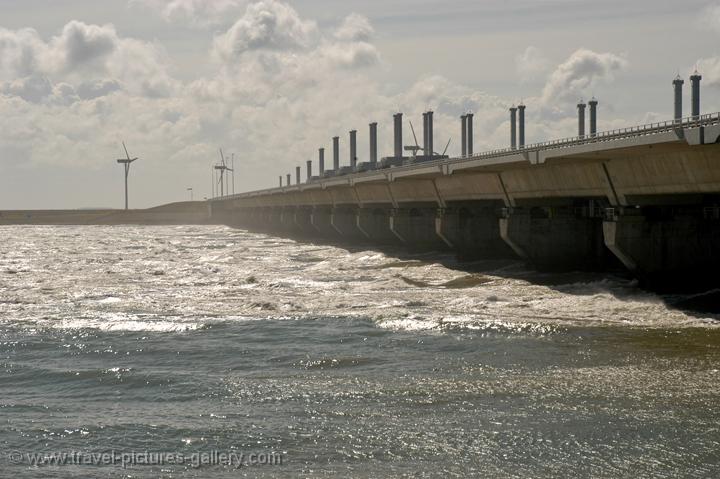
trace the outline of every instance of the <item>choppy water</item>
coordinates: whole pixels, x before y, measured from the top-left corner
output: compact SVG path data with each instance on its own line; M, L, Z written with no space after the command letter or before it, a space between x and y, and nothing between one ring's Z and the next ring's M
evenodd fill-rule
M400 258L368 250L349 251L335 247L306 244L219 227L1 227L0 232L0 476L5 477L595 477L720 477L720 330L718 316L687 313L666 305L681 298L663 298L637 289L628 281L582 275L547 277L522 271L519 264L483 263L456 268L448 258L426 257ZM110 452L261 452L281 455L283 465L241 467L172 465L131 467L92 465L31 466L9 454L68 452Z

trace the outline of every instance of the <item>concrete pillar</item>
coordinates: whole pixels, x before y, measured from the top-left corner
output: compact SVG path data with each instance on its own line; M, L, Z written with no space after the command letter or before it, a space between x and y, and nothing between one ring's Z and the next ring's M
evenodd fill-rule
M523 103L518 106L518 125L519 143L519 147L522 149L525 145L525 111L526 107Z
M598 102L594 97L589 101L590 113L590 136L594 138L597 134L597 112Z
M696 71L690 78L691 82L691 99L692 115L693 119L698 119L700 115L700 83L702 76Z
M511 120L511 149L517 149L517 108L514 106L510 108Z
M398 209L394 208L390 210L388 218L389 224L389 229L401 243L406 243L406 241L400 233L398 229L397 221L398 215Z
M703 208L703 204L676 209L677 206L664 208L666 213L659 219L656 212L649 217L645 211L636 209L616 211L603 222L603 237L605 245L640 282L641 286L674 291L697 288L702 292L717 285L717 272L720 267L720 259L717 254L720 243L720 222L713 218L698 214Z
M339 170L339 137L335 136L337 137L333 137L333 167L336 174Z
M498 228L501 239L508 245L517 256L523 259L527 259L528 255L525 250L523 245L518 242L516 238L518 236L517 231L525 229L523 224L518 225L519 222L517 218L510 215L499 218L498 222L499 222Z
M505 242L501 239L499 229L498 213L501 209L502 201L496 200L473 200L447 205L443 214L441 228L444 237L451 243L459 258L470 260L488 258L510 258L515 256Z
M329 220L331 228L337 233L342 236L344 234L343 233L339 228L337 224L337 208L332 207Z
M312 162L313 161L309 160L306 162L307 168L307 181L308 183L311 179L312 177Z
M325 169L324 164L324 148L319 148L318 152L319 154L318 161L319 159L319 174L321 178L324 173Z
M468 112L466 122L467 120L467 148L466 146L468 156L473 156L473 140L474 136L473 129L473 122L474 114Z
M393 116L394 120L394 158L402 158L403 154L403 141L402 128L402 113L397 113Z
M452 249L454 246L451 240L444 234L443 227L446 208L439 208L436 212L435 223L435 233L446 246Z
M428 147L429 129L428 114L429 113L425 112L422 114L423 118L423 145L422 147L423 155L427 157L429 155L428 151Z
M461 119L461 157L465 157L467 154L467 116L462 114Z
M577 105L578 111L578 137L585 137L585 118L586 104L582 101Z
M434 111L427 111L428 131L428 151L427 156L431 159L434 155Z
M357 230L361 233L361 235L368 239L372 238L364 228L362 223L363 209L362 207L358 207L355 213L355 222Z
M682 93L684 81L679 75L673 80L674 94L674 118L676 122L680 122L683 117L682 108Z
M355 172L357 161L357 130L352 130L349 132L350 136L350 165Z
M378 156L377 137L377 124L378 123L374 122L369 124L370 136L370 161L373 165L377 163Z

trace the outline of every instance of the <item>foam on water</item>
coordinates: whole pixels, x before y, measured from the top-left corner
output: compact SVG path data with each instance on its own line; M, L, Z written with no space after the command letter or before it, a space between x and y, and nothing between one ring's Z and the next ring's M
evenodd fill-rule
M697 297L663 297L640 290L629 280L576 274L551 276L526 271L520 263L494 262L455 265L451 258L431 255L409 257L300 243L218 227L0 227L4 240L0 250L0 404L4 425L0 430L0 443L10 450L108 451L281 451L289 462L281 469L242 468L249 477L717 477L718 411L720 356L718 318L667 306ZM140 467L131 469L67 467L43 470L21 466L7 469L0 456L0 468L13 477L36 477L39 472L55 477L237 477L238 470L219 468Z
M364 317L381 327L396 330L444 330L450 323L453 328L483 329L490 324L519 325L508 329L525 331L529 325L601 327L608 325L649 328L719 327L718 316L694 314L670 308L664 298L638 289L630 282L610 278L546 285L506 276L507 272L519 267L506 264L482 273L468 273L441 264L431 255L399 259L378 252L362 251L350 252L338 248L303 244L211 226L203 234L191 228L126 228L121 236L117 229L72 227L60 228L23 227L9 229L7 252L0 257L0 321L16 324L30 318L41 317L61 328L89 327L110 330L194 331L205 324L196 318L240 315L271 319L280 311L298 317Z

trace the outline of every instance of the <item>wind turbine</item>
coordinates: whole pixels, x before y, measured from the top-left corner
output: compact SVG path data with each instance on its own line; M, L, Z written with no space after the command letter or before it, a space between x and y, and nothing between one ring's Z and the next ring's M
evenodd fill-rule
M417 156L417 152L423 149L419 146L412 122L410 121L410 125L413 136L415 142L415 146L405 146L403 150L412 152L413 159Z
M219 171L220 175L219 178L220 192L220 196L223 197L225 190L225 172L228 171L232 172L234 170L228 166L227 167L222 150L221 148L219 151L220 152L221 162L220 164L214 166L215 170Z
M232 183L232 194L235 195L235 181L234 162L234 152L231 157L231 161Z
M123 147L126 154L126 158L122 159L117 159L117 163L125 165L124 166L125 193L125 210L128 210L128 177L131 163L139 159L136 157L131 159L127 149L125 145L124 141L122 141Z

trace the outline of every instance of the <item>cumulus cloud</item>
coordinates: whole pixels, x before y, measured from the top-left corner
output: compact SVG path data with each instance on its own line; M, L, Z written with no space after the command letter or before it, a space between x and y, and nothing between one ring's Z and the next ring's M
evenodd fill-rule
M17 77L23 77L32 74L38 70L40 61L39 56L45 47L44 43L36 30L29 28L22 29L16 31L0 28L0 78L7 80L11 80Z
M616 73L626 68L628 63L626 59L613 53L599 53L586 49L578 49L567 60L559 65L550 75L543 90L541 99L544 106L552 108L557 108L575 102L582 97L592 93L591 89L601 82L611 81Z
M718 88L720 87L720 57L710 57L708 58L703 58L698 60L697 65L697 69L702 75L704 84L711 87Z
M515 60L516 66L516 70L523 82L529 82L546 73L550 66L550 62L542 53L539 49L533 46L529 46L523 53L518 55Z
M0 92L9 95L17 96L29 102L38 102L49 96L53 92L53 87L48 78L40 75L35 75L25 78L3 83L0 87Z
M373 30L368 19L352 13L335 25L323 27L297 13L290 5L274 0L260 0L248 5L233 24L214 38L207 65L199 65L197 77L183 81L174 78L172 61L158 45L122 36L110 25L88 25L74 21L46 41L34 30L0 30L0 152L25 163L92 168L113 168L111 160L118 154L122 137L143 160L136 166L143 171L135 181L147 181L147 187L139 191L147 205L168 199L157 195L157 184L171 184L164 180L172 173L184 187L168 186L184 194L186 185L209 189L210 165L217 160L217 147L237 153L238 189L250 189L274 183L277 175L292 171L297 163L315 157L318 147L328 147L331 136L341 136L341 162L347 163L346 146L348 130L359 130L358 157L367 157L367 122L379 121L379 151L392 151L392 113L399 110L419 128L422 111L434 109L438 151L442 151L451 137L449 154L459 153L459 116L466 111L475 111L476 151L508 145L508 100L454 82L442 76L428 75L392 94L383 82L379 52L372 41ZM569 136L575 128L573 115L565 119L542 112L542 104L554 104L568 96L574 102L580 92L598 81L608 81L626 62L615 54L580 50L561 63L550 75L546 87L534 98L528 98L528 141ZM410 131L406 128L406 143L412 142Z
M92 68L102 67L111 54L118 48L120 41L113 25L90 25L77 21L72 21L65 25L60 35L53 38L45 50L49 61L54 69L60 71L70 71L74 72L87 67Z
M137 94L153 96L168 96L177 85L167 71L167 63L163 49L151 43L120 37L112 25L91 25L76 21L72 21L64 26L60 34L52 37L48 42L44 41L36 31L30 29L14 30L0 29L0 79L15 82L38 82L37 78L44 78L51 83L60 81L79 82L91 80L96 81L109 79ZM5 93L11 92L17 88L5 86ZM36 101L39 95L31 95Z
M340 27L335 31L334 35L337 39L347 41L361 41L366 42L370 40L374 34L374 30L367 17L356 13L352 13L346 17Z
M302 20L296 11L290 6L275 0L263 0L249 5L244 15L225 33L215 38L215 51L219 57L225 60L236 59L245 52L257 50L268 50L283 51L301 49L310 47L317 33L317 27L314 22Z
M194 26L207 26L221 23L229 16L241 11L249 3L245 0L130 0L130 5L138 5L150 8L158 13L166 22L180 22L187 23Z

